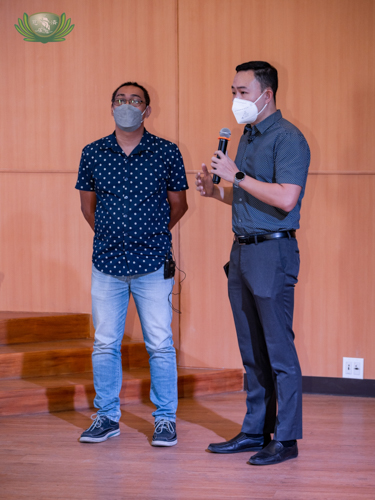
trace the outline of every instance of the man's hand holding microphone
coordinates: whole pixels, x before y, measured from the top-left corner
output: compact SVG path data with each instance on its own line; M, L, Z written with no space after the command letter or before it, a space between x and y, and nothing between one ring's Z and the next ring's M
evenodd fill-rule
M224 189L219 187L215 190L215 186L219 183L221 178L232 183L234 179L235 174L239 171L235 163L226 154L227 145L230 138L231 133L229 129L225 128L220 131L219 144L218 150L216 151L211 159L211 166L212 170L208 171L206 164L202 163L202 172L196 173L196 188L201 196L218 198L224 201ZM212 178L210 174L213 174Z

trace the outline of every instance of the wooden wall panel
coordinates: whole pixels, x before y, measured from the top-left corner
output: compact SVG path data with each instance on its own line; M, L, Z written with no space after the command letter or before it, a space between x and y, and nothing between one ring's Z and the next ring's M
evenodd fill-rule
M0 171L75 171L84 145L113 131L113 120L110 113L110 101L113 90L120 84L129 80L135 80L147 87L151 95L153 112L147 123L149 129L170 140L177 141L177 75L176 0L107 0L49 0L47 4L39 0L6 0L1 3L0 9L3 26L2 37L7 42L0 45L0 55L3 77L0 81L0 92L4 97L1 108L0 142L8 147L1 149ZM75 26L64 42L46 44L25 42L14 26L25 11L28 15L45 10L61 15L64 11Z
M92 232L80 213L79 202L79 193L74 189L76 174L29 174L25 173L9 174L2 173L0 177L0 212L1 216L0 233L1 248L0 259L1 284L0 293L0 310L67 312L90 312L90 297Z
M233 237L231 230L231 207L212 200L202 198L194 189L194 174L189 174L188 179L191 188L188 193L189 211L181 222L180 231L181 259L181 269L186 272L187 276L182 288L181 304L180 363L185 366L199 366L236 368L241 366L233 320L227 293L227 281L222 266L228 261Z
M0 111L0 188L3 194L0 200L2 245L0 259L0 310L90 312L90 280L92 235L80 212L78 193L74 189L81 151L86 144L113 131L114 125L110 112L110 100L113 90L124 81L135 80L147 87L151 96L152 113L146 124L149 131L173 141L178 142L177 81L177 5L175 0L107 0L49 0L47 4L39 0L4 0L0 6L4 41L0 48L1 71L0 90L4 97ZM64 42L43 44L25 42L14 26L25 12L29 15L43 11L53 12L59 15L65 12L75 26ZM133 304L129 312L126 330L134 339L142 336L138 318ZM172 323L177 345L179 325L177 315ZM178 257L178 234L174 239L174 247Z
M372 124L375 118L375 94L374 90L375 68L372 62L375 58L375 2L371 0L360 0L354 3L348 0L206 0L186 0L179 3L180 133L181 145L189 160L189 168L197 169L201 162L209 159L219 130L225 126L231 129L237 144L240 130L231 112L231 87L236 65L249 60L267 60L279 69L279 87L277 102L285 117L300 127L306 136L313 150L312 171L354 171L361 170L375 172L375 143L372 139Z
M312 153L311 173L308 180L306 199L303 207L302 228L299 233L302 261L300 282L297 288L295 328L304 375L342 376L342 356L365 357L365 378L375 378L372 302L375 296L371 277L375 271L372 230L374 226L374 211L371 205L375 170L375 143L372 139L372 124L375 117L375 96L374 39L375 3L370 0L360 0L354 4L347 0L205 0L179 1L180 144L192 180L202 161L208 163L217 145L218 132L224 126L232 129L232 140L228 153L233 159L243 127L237 125L231 111L231 85L237 64L250 60L266 60L278 67L280 83L277 102L285 117L297 125L308 139ZM206 361L210 366L235 366L240 362L221 268L230 247L230 216L226 208L210 200L200 200L197 194L189 193L191 211L181 226L181 247L185 269L194 279L188 284L182 299L190 316L182 320L181 340L183 360L197 366ZM196 279L198 260L200 269L201 283ZM350 239L352 229L358 237ZM363 244L358 246L359 234Z
M221 127L233 130L229 153L233 158L243 128L237 125L231 111L231 85L237 63L260 58L271 62L279 69L280 83L277 102L285 117L301 128L311 145L312 161L299 235L302 263L296 301L295 327L303 371L305 375L341 376L342 356L365 357L365 378L375 378L375 341L372 333L374 290L371 278L375 270L373 253L375 144L372 138L375 104L374 44L375 2L370 0L269 0L107 0L49 0L48 9L42 0L4 0L0 6L4 42L0 47L1 80L0 137L0 237L0 309L90 312L90 262L92 235L81 215L74 185L82 146L113 131L109 97L114 87L128 79L135 79L150 89L153 111L147 125L149 130L180 144L189 174L189 211L174 234L175 247L180 242L180 265L187 275L182 287L180 340L178 336L178 318L175 314L174 331L180 344L180 364L195 366L232 367L241 366L222 266L228 258L231 242L230 208L210 200L202 200L194 190L194 175L203 161L209 164ZM24 12L31 14L45 10L69 16L76 27L63 43L25 43L13 26ZM133 308L129 315L129 331L136 338L141 337L139 323Z
M304 375L334 377L340 377L342 373L342 360L343 356L364 358L364 378L375 378L375 349L374 334L375 314L375 287L374 282L375 260L375 236L373 230L375 219L375 175L309 175L307 193L303 203L301 227L297 234L300 249L301 263L299 282L296 287L295 322L296 344ZM212 200L202 199L196 191L190 191L189 196L190 211L181 225L182 268L188 273L182 296L181 339L181 361L188 366L218 366L241 367L232 315L227 294L226 279L221 267L228 259L232 239L231 226L231 208ZM194 175L189 174L189 181L192 186Z
M375 310L373 306L375 299L374 275L375 267L375 236L373 231L375 220L375 175L310 175L308 181L308 189L303 205L302 218L303 228L298 233L301 258L300 281L296 288L296 309L295 320L296 342L304 375L340 377L342 373L342 357L364 358L364 377L375 379L375 347L374 336Z
M93 233L80 212L79 192L75 190L76 174L19 173L13 174L0 173L0 241L2 242L0 254L0 310L6 311L51 312L82 312L91 313L91 262ZM125 331L132 339L142 339L142 331L133 300L131 300ZM174 343L179 346L179 317L175 315L173 321ZM179 253L178 239L174 229L173 234L175 253ZM178 308L178 296L174 300L174 305Z

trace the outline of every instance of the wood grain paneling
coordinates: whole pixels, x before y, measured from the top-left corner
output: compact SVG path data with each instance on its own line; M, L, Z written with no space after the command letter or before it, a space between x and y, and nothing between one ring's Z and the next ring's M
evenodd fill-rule
M375 379L375 350L374 335L375 313L373 305L375 301L374 273L375 267L375 238L373 229L375 218L375 175L360 175L320 176L309 176L307 192L302 211L302 228L297 234L300 247L301 261L300 282L296 288L296 308L295 321L296 341L304 375L338 377L342 376L342 357L364 358L364 378Z
M90 338L90 314L55 314L0 312L0 345L9 345L22 343L41 342L45 342L54 339L61 340Z
M92 372L92 365L93 339L88 340L74 340L66 341L56 340L48 342L40 342L7 346L0 346L0 379L15 378L47 377L65 374ZM143 342L133 342L125 338L121 349L123 370L149 366L149 358Z
M0 309L22 311L90 312L90 263L92 235L79 212L78 194L73 189L82 146L111 132L114 125L108 109L112 90L126 79L135 79L150 89L153 111L147 125L149 130L179 144L189 173L189 211L174 233L175 248L182 241L176 257L187 276L182 288L182 317L174 316L174 335L177 346L181 339L181 364L194 366L241 367L222 266L227 259L231 245L230 208L199 197L194 190L194 174L203 162L209 163L218 142L218 131L225 126L233 131L228 153L233 158L242 130L231 113L231 85L236 65L247 60L268 60L278 68L280 80L277 102L285 117L297 125L307 137L312 151L311 173L303 206L302 227L298 234L302 263L299 284L296 289L296 340L304 375L341 376L342 356L365 357L365 378L375 378L375 340L372 334L374 289L371 278L375 271L373 254L375 146L371 127L375 117L375 65L375 3L371 0L235 0L107 0L49 0L48 11L69 16L76 27L63 43L26 43L13 27L24 11L30 14L48 9L38 0L3 1L0 6L5 43L0 46L2 78L0 88L3 98L0 114L0 172L1 247L0 252ZM132 304L128 317L127 332L134 338L142 338L139 322Z
M299 284L296 289L296 310L295 329L304 375L342 376L342 356L365 357L365 378L375 378L374 343L372 334L374 289L371 277L375 271L373 230L374 224L373 193L375 176L375 171L375 144L371 136L375 115L374 68L375 42L374 37L375 3L370 0L353 3L346 0L279 0L208 0L179 2L180 143L190 174L198 170L202 162L208 163L217 146L218 131L225 126L232 130L232 140L228 153L233 159L243 127L237 125L231 111L231 85L237 64L250 60L266 60L278 67L280 80L277 102L284 116L300 128L310 144L312 154L311 173L355 175L309 175L301 228L299 234L302 264ZM230 211L213 200L201 200L190 192L190 212L181 225L181 245L184 263L191 278L183 300L190 318L182 318L182 354L187 363L236 366L239 360L222 267L230 247Z
M375 238L373 230L375 217L375 175L313 175L308 178L307 190L302 209L301 228L297 233L301 258L301 268L296 293L294 330L296 334L296 343L304 375L338 377L342 376L342 360L343 356L364 358L364 378L375 378L375 346L373 332L375 321L375 289L373 278L375 267ZM232 237L230 208L213 200L202 199L196 191L190 191L189 196L190 212L181 225L181 246L183 250L183 264L188 276L182 297L181 340L180 362L193 366L212 366L216 362L218 366L240 366L237 343L222 265L228 260ZM200 259L195 258L194 249L198 250ZM188 180L193 183L191 173Z
M53 412L93 408L93 402L95 395L92 373L74 373L70 374L21 379L9 379L0 381L0 416L32 413ZM234 370L226 369L222 370L187 368L178 368L178 390L179 398L192 397L230 391L241 391L243 386L243 377L242 370ZM123 371L123 381L120 393L120 402L122 406L131 403L145 401L149 402L150 386L150 373L148 368L137 368Z
M301 128L312 148L313 157L311 169L317 171L374 171L375 143L372 139L372 124L375 118L375 94L374 90L375 68L372 62L375 58L375 3L371 0L360 0L354 4L347 0L233 0L191 0L179 2L180 139L181 145L188 160L188 168L198 170L202 161L208 161L217 145L217 133L223 126L231 128L236 144L243 128L237 125L231 111L231 87L236 65L251 60L265 60L276 66L279 72L279 86L277 102L285 117ZM228 154L234 157L234 143Z
M190 189L188 195L189 211L182 221L180 231L180 241L182 252L182 269L188 274L183 287L181 302L180 364L187 366L239 367L241 363L230 305L227 295L227 279L223 270L223 265L228 261L233 237L231 229L231 207L212 200L202 198L195 189ZM194 175L188 174L189 186L194 187Z
M375 402L374 398L352 398L308 395L303 398L305 438L298 442L299 458L271 467L250 467L247 462L252 452L222 455L205 452L208 444L230 439L240 431L245 409L244 392L180 400L177 415L178 445L167 449L151 447L153 428L150 405L146 403L124 406L120 422L121 435L106 442L95 445L77 443L81 433L91 425L90 410L40 415L1 417L2 431L0 453L2 468L1 494L5 500L88 500L126 499L137 500L348 500L373 500L375 488L374 438L373 433ZM58 398L53 403L58 406Z
M135 80L146 86L151 96L152 113L146 124L150 131L175 142L178 138L177 87L177 8L175 0L140 0L135 3L125 0L49 1L47 10L60 15L63 11L75 26L64 42L43 44L26 42L13 26L25 11L30 15L47 9L38 1L3 2L0 7L7 43L0 46L0 58L4 77L0 82L1 94L7 96L0 111L0 172L52 172L44 177L10 177L6 174L0 177L1 189L5 194L0 200L2 220L1 233L7 243L0 256L0 276L3 280L0 291L0 308L20 311L90 311L90 262L92 235L79 212L79 197L74 187L81 150L88 143L112 132L114 126L110 111L110 100L113 89L125 81ZM127 334L142 339L142 333L132 300L127 321ZM178 346L178 317L174 316L173 325L175 342ZM178 238L174 237L174 247L178 258ZM60 177L60 172L73 172L67 177Z
M0 310L63 312L91 312L91 261L93 233L80 212L79 192L75 190L76 174L22 173L10 174L0 173L0 241L4 242L1 247L0 258ZM125 330L132 339L142 339L142 331L133 300L131 300ZM175 345L179 346L179 319L176 313L172 323ZM178 236L174 229L173 238L175 251L177 256L179 251ZM178 307L178 297L174 297L174 306Z
M5 310L34 311L42 311L47 307L49 312L90 312L91 308L90 304L92 232L80 213L79 202L79 193L74 189L76 174L20 174L0 174L0 196L1 210L0 240L7 243L2 245L0 260L1 283L0 294L0 309Z
M48 5L37 0L13 1L1 2L0 10L3 26L3 36L8 42L1 44L0 53L3 77L0 82L0 92L4 97L1 108L0 142L3 146L0 161L0 170L43 171L76 171L82 148L89 143L112 132L114 127L110 111L110 101L113 90L124 81L134 80L144 85L150 91L153 111L147 124L150 130L170 140L177 141L177 81L176 0L111 0L104 2L100 0L49 0ZM63 11L75 26L64 42L46 44L25 42L14 26L25 11L30 15L44 10L61 15Z

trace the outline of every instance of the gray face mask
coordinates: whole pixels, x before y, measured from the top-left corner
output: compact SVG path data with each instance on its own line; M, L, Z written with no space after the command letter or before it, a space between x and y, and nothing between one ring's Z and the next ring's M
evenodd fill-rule
M131 105L127 104L123 104L115 108L114 109L113 114L116 125L122 130L128 132L132 132L138 129L141 125L143 121L143 115L146 110L142 113L139 109Z

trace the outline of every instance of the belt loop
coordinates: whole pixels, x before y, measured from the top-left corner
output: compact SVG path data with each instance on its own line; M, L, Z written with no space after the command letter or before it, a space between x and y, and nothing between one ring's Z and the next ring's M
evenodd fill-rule
M257 235L254 235L254 241L256 245L258 244L258 240Z
M291 231L287 231L288 239L291 239L292 238L290 232Z

